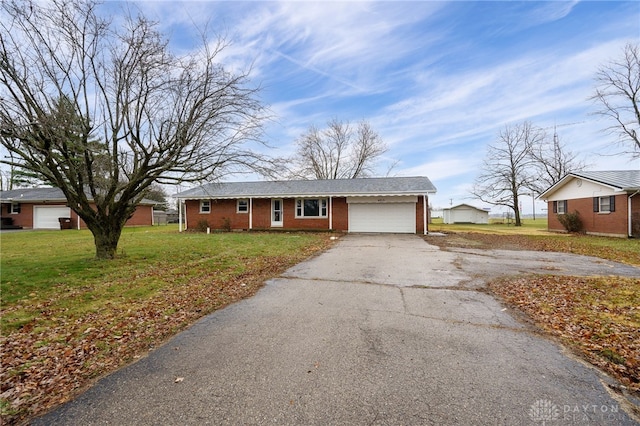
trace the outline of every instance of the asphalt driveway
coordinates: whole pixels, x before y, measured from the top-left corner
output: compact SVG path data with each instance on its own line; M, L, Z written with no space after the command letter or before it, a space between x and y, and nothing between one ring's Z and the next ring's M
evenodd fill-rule
M414 235L348 235L330 250L287 271L283 276L268 283L256 296L208 316L143 359L107 377L73 401L32 423L37 424L114 424L122 425L183 424L257 424L352 425L497 424L636 424L625 412L623 402L612 398L606 383L616 384L596 370L566 355L563 349L518 320L492 297L476 289L481 281L471 265L490 270L491 255L442 251ZM545 260L541 267L546 270L563 269ZM605 272L621 266L609 263L600 264ZM633 268L624 271L640 276L640 270ZM494 271L506 262L502 261L493 265Z

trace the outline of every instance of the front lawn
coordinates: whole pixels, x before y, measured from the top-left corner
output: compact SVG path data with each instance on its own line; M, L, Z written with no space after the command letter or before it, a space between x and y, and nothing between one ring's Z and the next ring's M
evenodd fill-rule
M126 228L119 243L118 258L112 261L95 261L92 235L87 231L28 231L2 234L0 238L1 302L1 327L0 406L3 423L13 423L42 412L69 399L92 380L132 361L206 314L255 293L267 279L276 276L294 264L331 246L330 234L278 233L178 233L175 226Z

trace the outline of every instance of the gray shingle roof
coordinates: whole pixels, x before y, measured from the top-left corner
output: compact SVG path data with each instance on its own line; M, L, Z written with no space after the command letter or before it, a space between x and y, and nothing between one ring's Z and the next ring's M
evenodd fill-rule
M8 201L25 202L23 203L30 202L36 203L41 202L67 202L63 192L58 188L20 188L22 189L17 189L5 191L0 191L0 200L4 202ZM159 203L153 200L143 199L139 204L146 205L154 205ZM92 198L88 195L90 200Z
M229 182L208 184L179 193L174 196L180 199L227 198L259 198L282 197L337 196L379 196L402 195L422 195L436 192L436 188L427 177L393 177L389 178L367 178L324 180L267 181L253 182Z
M58 188L20 188L22 189L17 189L0 192L0 199L3 201L9 201L7 200L26 202L61 201L67 201L62 191Z
M636 190L640 189L640 170L625 170L623 171L591 171L572 173L572 175L607 185L624 190Z

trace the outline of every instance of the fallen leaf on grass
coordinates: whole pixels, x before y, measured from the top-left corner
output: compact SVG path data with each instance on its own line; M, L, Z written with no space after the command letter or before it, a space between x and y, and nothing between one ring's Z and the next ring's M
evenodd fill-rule
M552 334L559 337L571 347L576 348L591 362L612 374L632 390L640 391L640 315L635 307L640 301L640 279L616 277L528 276L496 280L489 285L490 289L510 304L516 306L529 315L538 325Z

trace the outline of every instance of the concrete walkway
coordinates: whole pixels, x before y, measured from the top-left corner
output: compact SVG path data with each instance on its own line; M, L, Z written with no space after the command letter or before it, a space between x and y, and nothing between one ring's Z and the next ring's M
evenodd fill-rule
M208 316L138 362L103 379L78 398L32 424L200 425L205 424L398 425L503 425L636 424L623 410L623 405L611 397L597 371L565 355L560 347L517 320L490 295L458 285L473 278L458 265L458 255L427 244L417 236L387 235L348 235L330 250L287 271L283 276L268 283L256 296Z

